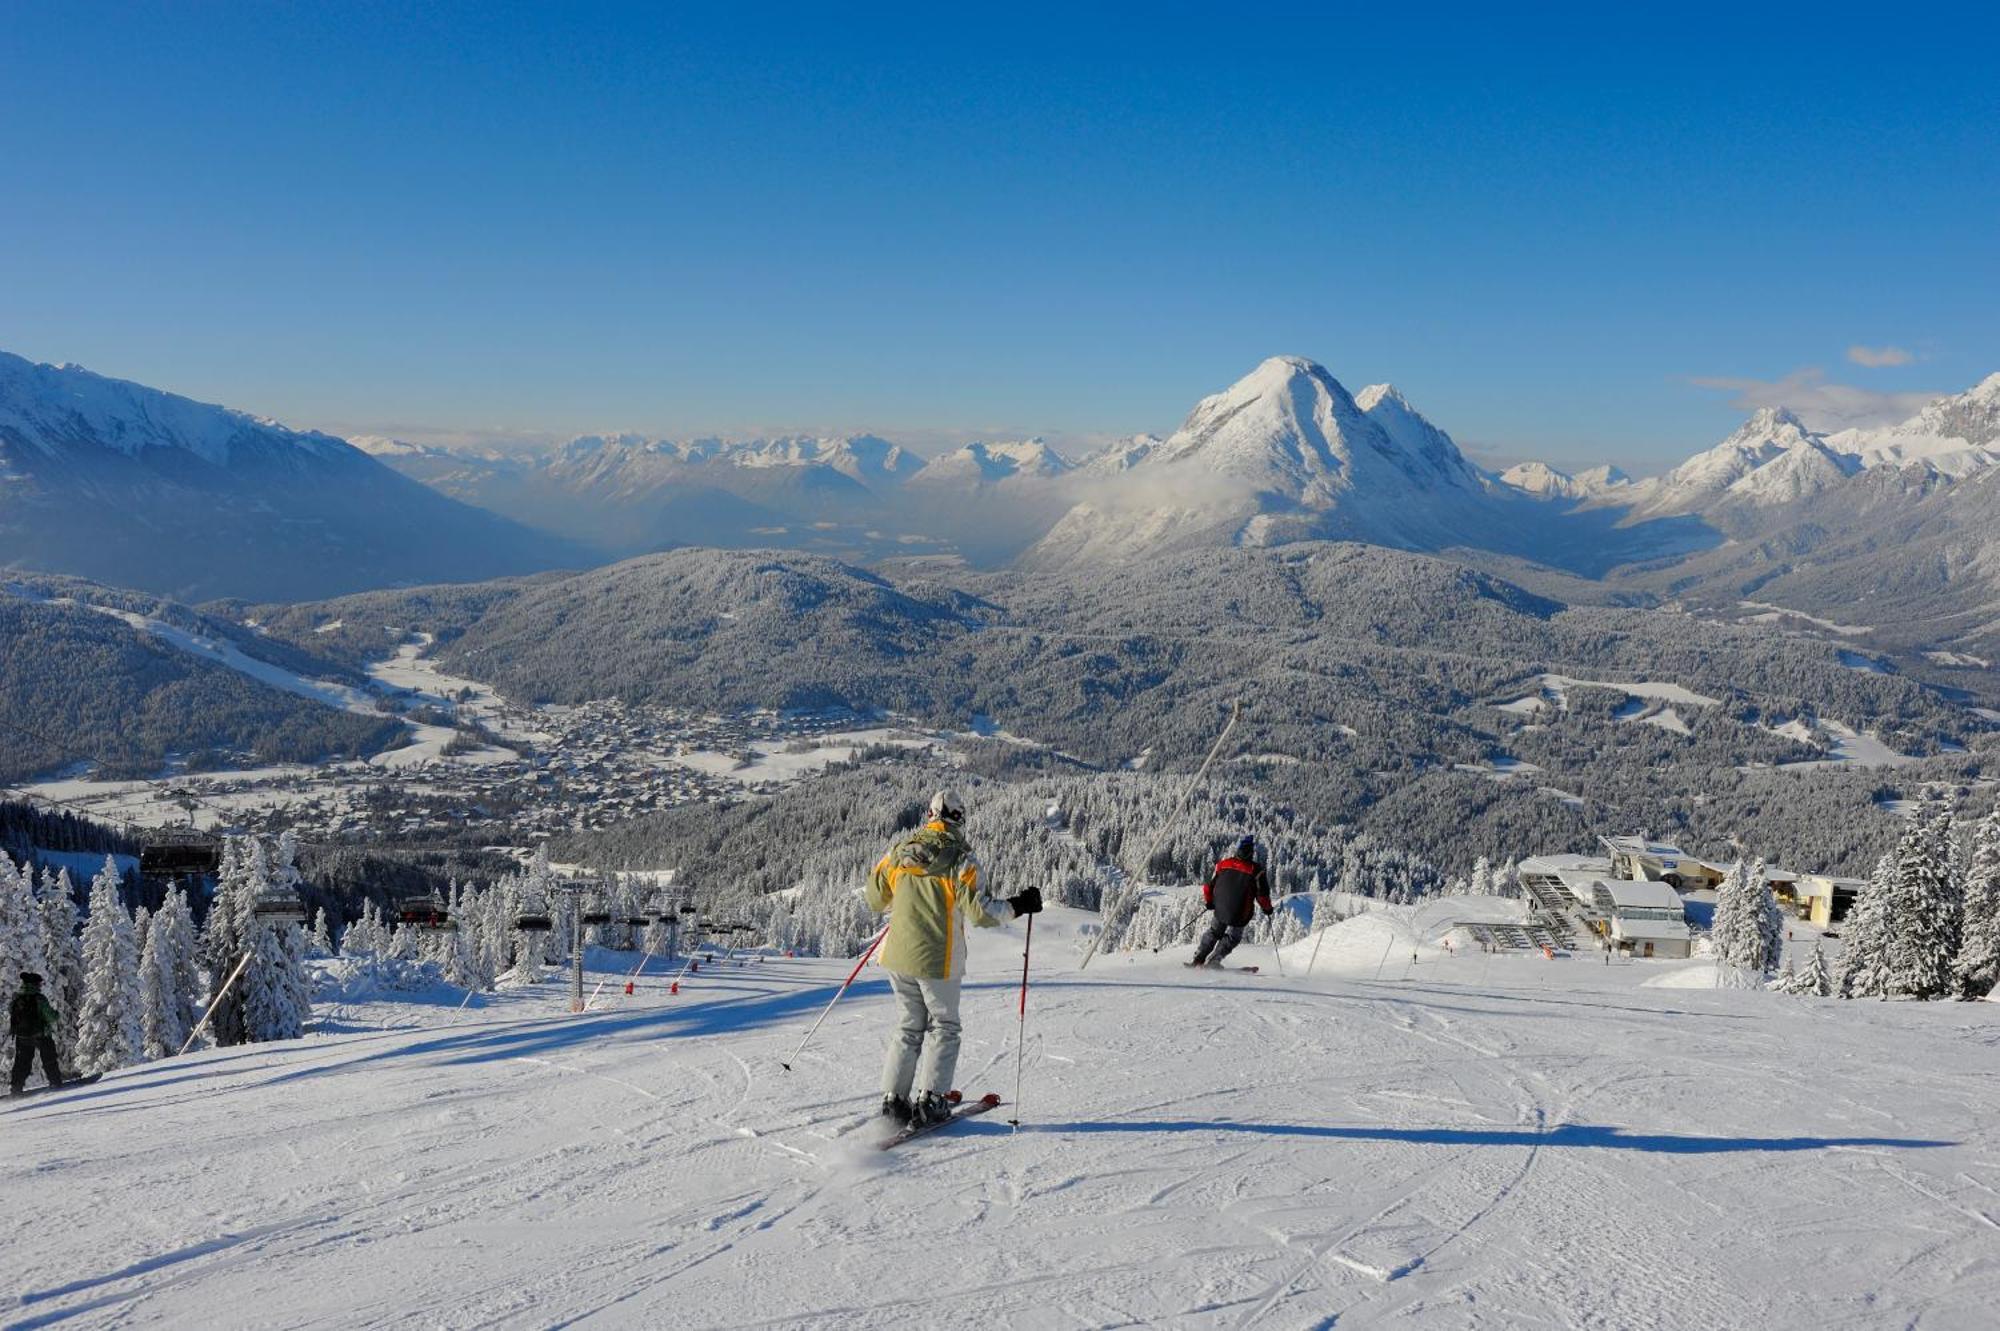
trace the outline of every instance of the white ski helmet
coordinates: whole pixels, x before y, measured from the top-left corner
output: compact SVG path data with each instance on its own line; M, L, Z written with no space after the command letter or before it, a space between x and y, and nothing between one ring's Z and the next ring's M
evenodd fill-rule
M957 823L962 821L965 815L965 803L958 793L949 789L936 792L931 799L928 808L928 814L930 818L950 823Z

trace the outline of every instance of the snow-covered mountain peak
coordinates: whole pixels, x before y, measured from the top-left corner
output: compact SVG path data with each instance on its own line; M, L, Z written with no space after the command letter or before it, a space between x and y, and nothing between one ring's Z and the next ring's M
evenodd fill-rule
M1266 360L1230 387L1199 402L1180 429L1145 459L1144 466L1198 466L1309 508L1325 508L1356 487L1372 490L1477 489L1477 476L1445 434L1429 424L1386 384L1371 396L1375 411L1366 410L1323 366L1299 356L1277 356Z
M1539 461L1532 460L1513 465L1498 475L1499 483L1531 496L1552 499L1591 499L1615 493L1631 485L1631 480L1621 469L1610 465L1602 465L1571 474Z
M54 457L102 449L136 459L154 450L174 450L224 468L247 452L262 459L283 461L287 454L302 453L318 457L353 456L348 443L325 434L295 430L265 418L102 375L73 364L40 364L0 351L0 439Z
M926 484L957 483L983 484L1010 481L1054 480L1075 470L1075 464L1040 437L1016 441L978 441L940 455L927 464L912 480Z

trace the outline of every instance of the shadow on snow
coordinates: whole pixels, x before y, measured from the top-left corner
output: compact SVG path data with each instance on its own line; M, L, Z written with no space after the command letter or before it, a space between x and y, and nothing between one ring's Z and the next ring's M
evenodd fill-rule
M1094 1134L1111 1133L1164 1133L1227 1134L1355 1141L1381 1141L1431 1145L1540 1147L1626 1150L1688 1155L1758 1152L1794 1152L1860 1148L1927 1149L1959 1144L1940 1140L1871 1137L1709 1137L1654 1133L1633 1133L1608 1125L1566 1124L1544 1129L1440 1128L1407 1128L1255 1123L1217 1121L1135 1120L1036 1124L1022 1125L1021 1132ZM962 1132L983 1135L1011 1131L1003 1125L968 1124Z

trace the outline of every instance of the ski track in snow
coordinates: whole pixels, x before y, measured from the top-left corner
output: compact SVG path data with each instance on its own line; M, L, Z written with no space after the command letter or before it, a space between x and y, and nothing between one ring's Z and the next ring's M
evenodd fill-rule
M847 970L841 961L783 960L705 970L668 998L663 976L583 1017L567 1016L564 985L505 995L481 1012L364 1002L342 1014L377 1028L153 1063L6 1114L3 1327L257 1325L485 1327L1417 1327L1984 1326L2000 1288L2000 1005L1831 1004L1745 991L1641 989L1657 966L1436 953L1374 980L1380 946L1331 947L1305 980L1306 940L1279 976L1190 978L1177 956L1112 954L1077 972L1074 915L1054 910L1038 930L1021 1130L997 1113L883 1155L871 1111L890 1003L871 970L787 1075L778 1065ZM1019 937L975 937L960 1086L1013 1098Z

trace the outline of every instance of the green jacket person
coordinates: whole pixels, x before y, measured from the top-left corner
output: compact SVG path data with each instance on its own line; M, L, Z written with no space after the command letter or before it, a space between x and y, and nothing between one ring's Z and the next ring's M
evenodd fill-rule
M63 1085L54 1037L58 1014L41 991L42 976L26 971L21 975L22 989L12 1000L9 1010L9 1032L14 1040L15 1048L11 1074L11 1092L16 1095L23 1094L34 1057L38 1052L50 1088Z

